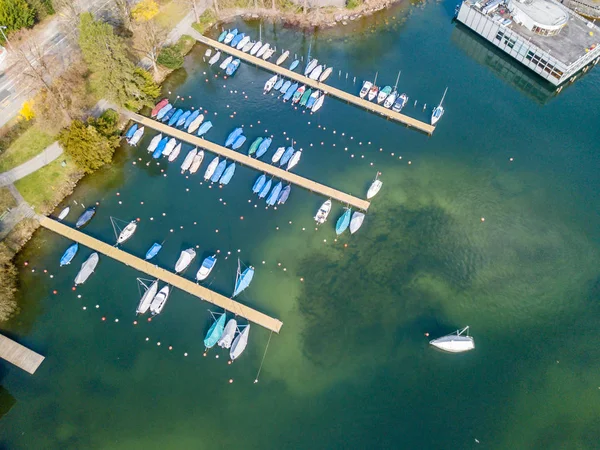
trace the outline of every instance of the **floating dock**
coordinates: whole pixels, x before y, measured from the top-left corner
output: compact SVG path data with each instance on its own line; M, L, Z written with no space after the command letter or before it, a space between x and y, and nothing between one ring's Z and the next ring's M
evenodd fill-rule
M45 358L45 357L0 334L0 357L33 375Z
M92 237L59 222L41 215L38 219L43 227L74 241L147 274L151 277L159 279L173 286L246 319L269 330L279 333L283 323L276 319L199 285L172 272L168 271L106 243Z
M168 135L226 158L265 173L323 195L323 196L337 200L343 203L365 211L369 208L370 202L353 196L313 181L259 160L198 137L185 131L174 128L160 122L132 112L126 111L121 111L126 115L139 124Z
M431 136L436 127L400 113L395 112L380 105L360 98L360 97L318 81L309 78L303 75L243 52L225 44L221 43L202 35L194 30L190 30L190 34L198 41L234 56L249 63L316 89L323 91L327 95L332 96L390 119L416 129Z

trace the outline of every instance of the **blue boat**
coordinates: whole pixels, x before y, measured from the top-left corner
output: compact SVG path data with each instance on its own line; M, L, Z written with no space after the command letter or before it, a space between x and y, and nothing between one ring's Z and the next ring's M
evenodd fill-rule
M176 111L173 107L172 109L168 111L162 119L162 122L165 123L169 121L171 117L175 114Z
M313 95L310 96L306 104L306 108L309 109L311 109L314 104L318 98L318 97L314 95L314 92ZM318 90L317 92L319 92Z
M283 155L280 160L279 163L280 166L284 166L290 159L293 155L294 151L293 147L288 147Z
M281 94L285 94L291 85L292 84L290 80L287 80L279 90Z
M92 218L96 212L96 208L94 207L90 207L85 210L77 220L76 223L76 228L80 228L87 224Z
M75 243L70 246L67 249L62 256L60 260L60 266L65 266L63 265L71 264L70 263L76 254L78 250L78 243Z
M291 189L291 185L288 184L281 192L277 201L278 204L285 204L289 196Z
M228 32L225 30L219 35L218 40L219 43L223 42L223 41L226 36Z
M153 159L158 159L162 156L162 152L170 139L167 135L159 143L152 155Z
M273 90L274 89L276 91L280 90L280 89L284 83L284 79L283 78L279 78L274 86Z
M165 115L171 110L173 109L173 105L172 105L169 103L160 109L156 117L157 122L158 121L162 120Z
M235 163L231 163L226 169L221 177L219 181L220 184L226 185L229 183L233 176L235 172Z
M216 182L219 180L226 168L226 160L222 160L218 165L215 170L211 178L211 182Z
M253 193L259 193L264 185L266 181L266 175L262 173L255 182L252 189Z
M262 187L259 193L259 198L261 198L261 199L267 196L267 195L270 190L272 183L273 182L269 179Z
M232 297L235 297L249 286L252 280L254 273L254 268L251 266L244 270L244 272L240 275L238 266L238 275L236 281L234 292Z
M277 201L283 187L281 182L278 182L273 189L269 195L266 202L268 206L274 206Z
M181 109L177 109L175 113L171 116L168 122L169 127L170 126L173 126L178 120L184 112L183 109L179 108Z
M134 123L129 129L125 135L126 139L130 139L138 129L138 124L136 123Z
M292 96L299 86L297 83L294 83L286 92L283 99L284 102L289 101Z
M179 118L176 124L176 127L179 127L184 124L188 117L192 114L192 110L187 110L189 111L184 112Z
M225 147L227 147L233 144L238 136L242 134L243 129L240 126L230 133L225 143Z
M146 261L151 259L158 254L162 247L162 245L158 243L153 243L153 244L147 252L145 257Z
M215 254L204 259L201 266L196 275L196 280L201 281L207 278L213 269L217 261Z
M344 213L338 220L336 224L336 234L339 235L343 233L348 227L350 223L352 213L351 208L348 208Z
M296 60L292 62L289 68L289 70L294 71L297 66L298 66L300 61L298 60Z
M243 135L239 135L241 136L238 136L232 146L232 149L236 150L240 148L245 142L246 141L246 137Z
M236 47L239 43L245 36L245 33L240 33L235 36L230 43L230 44L232 47Z
M228 76L232 76L236 71L240 65L240 63L241 63L239 59L235 59L228 65L226 69L226 73Z
M204 122L200 127L197 133L198 136L202 136L208 132L212 127L213 126L211 121L206 121L208 122Z
M255 155L257 159L264 155L267 151L270 145L271 145L272 139L270 138L266 138L266 139L262 141Z
M204 340L204 344L207 349L212 348L218 341L221 337L224 331L225 322L227 314L223 313L218 320L215 321L209 329L206 335Z
M187 130L191 123L200 115L201 111L199 109L195 111L188 117L184 123L184 129Z

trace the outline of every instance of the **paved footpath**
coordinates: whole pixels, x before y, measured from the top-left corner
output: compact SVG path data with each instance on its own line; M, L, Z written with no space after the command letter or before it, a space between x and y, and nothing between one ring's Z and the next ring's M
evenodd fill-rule
M39 154L26 162L4 173L0 174L0 188L11 184L18 180L27 176L48 164L58 158L63 153L63 149L59 146L58 142L54 142Z

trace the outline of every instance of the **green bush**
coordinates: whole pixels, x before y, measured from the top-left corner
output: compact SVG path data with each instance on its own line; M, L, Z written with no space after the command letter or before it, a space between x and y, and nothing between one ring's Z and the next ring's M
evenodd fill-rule
M7 27L6 32L8 33L33 26L35 20L36 12L28 4L25 0L0 0L0 24ZM0 41L3 41L3 37L0 33Z
M169 69L178 69L183 65L184 59L180 52L179 48L176 46L167 46L162 49L159 54L157 59L157 63Z
M363 1L361 0L347 0L346 4L346 8L349 9L354 9L361 5L362 5Z
M217 20L216 15L213 9L208 9L199 17L199 21L192 25L195 30L202 34Z
M41 21L48 16L55 13L51 0L26 0L29 5L31 9L35 11L35 18L37 22Z

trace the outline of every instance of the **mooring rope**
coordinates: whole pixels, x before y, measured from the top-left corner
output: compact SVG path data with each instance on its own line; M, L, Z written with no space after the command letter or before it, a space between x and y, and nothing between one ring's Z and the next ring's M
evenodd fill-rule
M265 360L268 348L272 337L273 331L271 331L263 356L261 363L259 368L254 382L255 384L258 383L259 377L260 374Z

